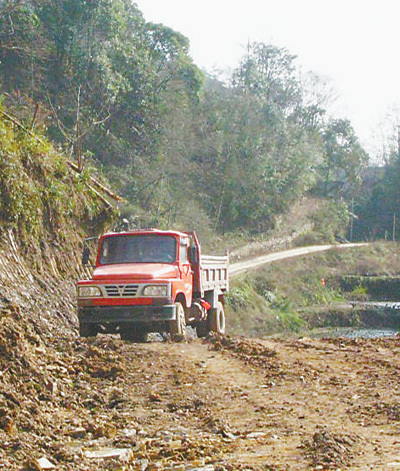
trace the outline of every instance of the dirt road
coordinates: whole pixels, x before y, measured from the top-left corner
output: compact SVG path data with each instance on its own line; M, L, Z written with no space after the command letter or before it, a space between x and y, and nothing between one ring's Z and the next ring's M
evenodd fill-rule
M229 269L229 273L231 277L252 269L256 268L271 262L300 256L315 253L326 251L334 248L338 249L342 249L366 246L369 243L346 243L348 244L323 245L303 247L278 252L270 253L269 254L256 257L240 262L236 262L230 265Z
M37 346L21 348L19 360L7 369L2 369L0 397L0 470L40 470L39 460L44 458L58 470L146 470L165 469L188 470L320 470L324 469L379 470L400 470L400 400L399 395L400 339L362 340L257 340L214 338L206 342L198 340L188 343L151 342L143 344L124 343L116 337L100 336L88 342L79 340L58 342L54 349ZM30 377L21 375L15 384L20 361L31 365Z

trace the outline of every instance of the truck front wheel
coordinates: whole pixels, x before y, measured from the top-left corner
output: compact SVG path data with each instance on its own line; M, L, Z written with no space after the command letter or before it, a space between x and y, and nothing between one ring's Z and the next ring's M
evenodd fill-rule
M209 314L209 327L211 332L215 332L219 334L225 334L225 316L223 304L219 301L216 308L210 309Z
M175 302L176 310L176 319L170 322L170 330L171 340L176 341L186 340L187 333L185 316L185 312L183 306L180 302Z

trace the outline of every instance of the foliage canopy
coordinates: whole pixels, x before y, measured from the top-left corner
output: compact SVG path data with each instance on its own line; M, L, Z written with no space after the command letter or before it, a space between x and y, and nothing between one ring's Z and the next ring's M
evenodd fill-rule
M164 25L146 22L136 4L123 0L5 0L0 11L0 89L6 98L6 103L20 118L31 119L32 111L28 103L40 103L42 120L37 121L50 138L64 147L66 151L98 166L129 203L122 211L137 225L177 226L222 231L265 231L273 226L278 215L286 211L295 201L311 192L327 198L350 199L357 187L357 179L366 162L366 156L349 122L328 118L320 96L305 88L297 73L296 58L285 49L260 43L251 43L228 83L200 71L189 56L189 41L184 35ZM313 87L319 80L313 75Z

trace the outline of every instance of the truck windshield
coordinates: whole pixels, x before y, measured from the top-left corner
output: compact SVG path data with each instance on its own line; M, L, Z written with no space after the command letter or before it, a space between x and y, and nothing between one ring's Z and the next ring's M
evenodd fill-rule
M103 240L100 249L100 253L99 260L100 264L138 263L173 263L176 259L176 251L177 243L174 237L170 236L156 235L120 235L107 237Z

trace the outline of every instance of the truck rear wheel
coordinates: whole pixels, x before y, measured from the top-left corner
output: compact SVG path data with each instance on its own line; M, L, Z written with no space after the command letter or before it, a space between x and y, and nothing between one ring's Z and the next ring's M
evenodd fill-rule
M170 322L170 330L171 340L176 341L186 340L187 336L187 332L185 316L185 312L183 306L180 302L175 302L176 310L176 319Z
M215 332L219 334L225 334L225 326L226 328L225 320L225 316L223 304L219 301L216 308L210 309L208 317L209 319L209 327L211 332Z

